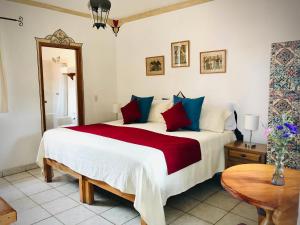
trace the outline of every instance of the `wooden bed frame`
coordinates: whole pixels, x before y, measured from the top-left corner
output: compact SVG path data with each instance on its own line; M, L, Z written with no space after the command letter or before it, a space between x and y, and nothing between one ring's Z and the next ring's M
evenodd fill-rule
M112 187L104 182L92 179L82 175L72 170L68 167L54 160L46 158L44 158L43 161L43 167L45 182L52 182L53 172L52 168L59 170L68 174L78 179L79 180L79 184L80 200L82 203L93 204L94 200L94 194L93 185L95 185L122 198L128 200L132 202L134 202L135 198L135 195L131 194L124 193ZM141 225L147 225L145 221L141 218Z

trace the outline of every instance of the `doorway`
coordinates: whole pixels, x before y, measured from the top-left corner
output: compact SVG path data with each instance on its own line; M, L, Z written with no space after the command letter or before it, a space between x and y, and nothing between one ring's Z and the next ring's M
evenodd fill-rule
M40 98L42 125L42 132L51 129L59 127L69 126L84 125L83 93L81 46L73 46L51 43L38 42L38 49L39 74L40 94Z

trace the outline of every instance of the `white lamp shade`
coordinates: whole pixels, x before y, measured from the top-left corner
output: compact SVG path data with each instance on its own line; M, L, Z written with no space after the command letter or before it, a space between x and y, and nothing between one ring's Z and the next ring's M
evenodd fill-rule
M114 104L113 105L113 113L119 113L120 109L120 104L116 103Z
M245 119L244 128L247 130L254 131L258 129L259 121L259 116L255 115L247 114L246 116L245 114Z

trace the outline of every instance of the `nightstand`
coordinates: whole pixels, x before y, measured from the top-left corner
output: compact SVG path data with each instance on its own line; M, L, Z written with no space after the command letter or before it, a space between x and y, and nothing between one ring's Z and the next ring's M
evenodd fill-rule
M265 164L266 162L267 145L265 144L256 144L256 147L251 149L245 147L245 143L243 142L234 142L227 144L224 146L225 152L225 164L226 168L236 165L243 164L252 163L256 163Z

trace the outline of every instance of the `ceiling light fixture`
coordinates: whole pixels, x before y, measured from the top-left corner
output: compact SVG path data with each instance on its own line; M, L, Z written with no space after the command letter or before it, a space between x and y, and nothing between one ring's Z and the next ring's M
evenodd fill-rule
M105 29L107 22L109 14L111 7L111 2L108 0L90 0L89 3L89 8L91 11L92 17L94 22L93 27L96 27L98 30L101 26L104 30Z

